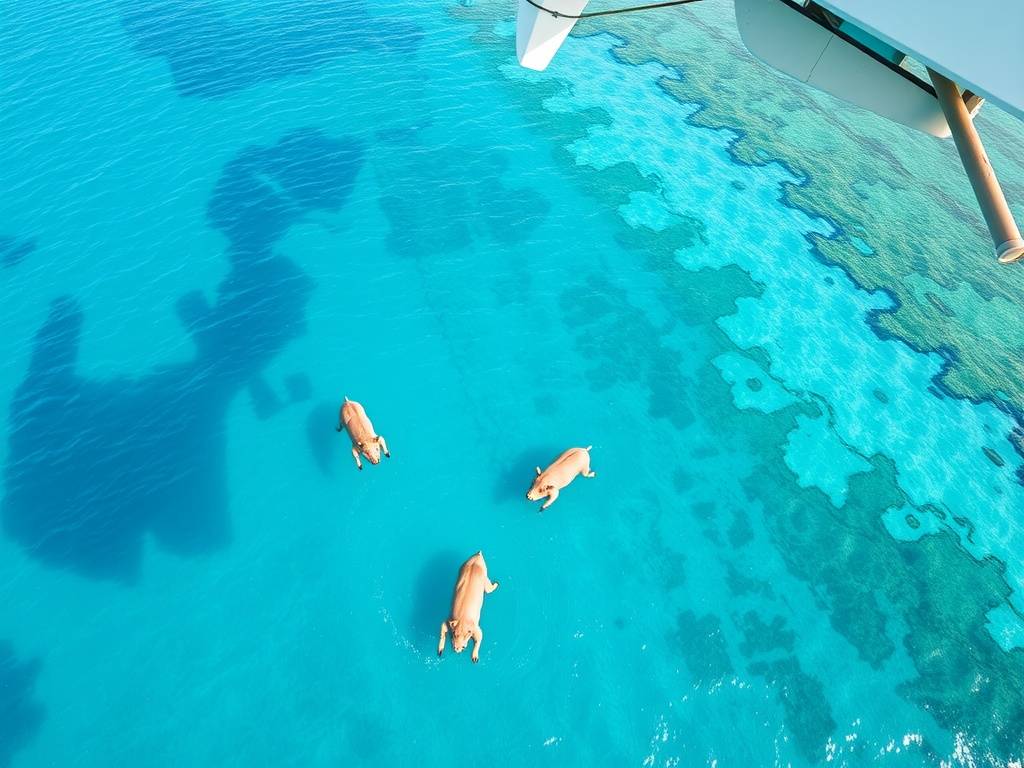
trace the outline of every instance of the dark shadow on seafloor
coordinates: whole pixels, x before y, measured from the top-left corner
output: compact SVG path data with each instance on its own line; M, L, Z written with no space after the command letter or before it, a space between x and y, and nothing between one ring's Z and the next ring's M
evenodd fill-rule
M14 754L29 743L43 722L45 715L43 707L32 699L32 692L41 666L38 660L22 662L16 658L11 643L0 640L0 768L6 768L11 765Z
M305 332L305 308L313 285L293 261L273 253L272 247L293 223L312 210L339 210L349 194L362 161L363 149L356 141L332 139L315 130L303 129L285 136L273 147L248 147L226 165L208 206L209 221L229 238L230 271L218 287L212 307L198 291L179 298L179 316L197 346L195 359L130 378L95 380L78 376L76 365L85 316L73 297L54 300L48 318L36 334L29 370L12 399L2 518L4 530L34 559L90 577L132 583L139 574L143 535L149 531L165 549L181 555L198 555L222 549L230 540L225 467L225 415L232 398L258 378L262 370L288 343Z
M120 5L122 23L137 51L146 56L166 58L179 95L206 98L219 98L263 82L306 73L342 55L357 53L379 55L389 52L406 57L418 47L422 34L418 27L393 16L370 13L364 0L268 0L260 4L258 13L243 15L231 11L231 3L197 2L186 0L123 0Z

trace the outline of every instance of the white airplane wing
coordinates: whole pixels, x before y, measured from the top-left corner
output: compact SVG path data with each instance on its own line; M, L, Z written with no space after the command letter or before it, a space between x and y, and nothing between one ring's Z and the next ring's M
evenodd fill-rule
M847 19L876 37L963 86L999 105L1018 118L1024 119L1024 0L853 0L815 0L823 7Z
M516 39L517 56L520 64L527 68L540 71L545 69L566 39L576 21L573 17L580 15L589 0L518 0ZM556 16L537 7L542 6L559 14L569 14L569 16Z

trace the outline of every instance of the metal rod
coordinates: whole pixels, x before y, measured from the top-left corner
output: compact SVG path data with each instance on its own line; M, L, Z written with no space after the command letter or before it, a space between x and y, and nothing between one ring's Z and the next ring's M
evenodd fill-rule
M955 83L935 71L927 69L951 132L958 152L993 240L998 260L1002 263L1012 263L1024 257L1024 242L1006 200L963 99Z

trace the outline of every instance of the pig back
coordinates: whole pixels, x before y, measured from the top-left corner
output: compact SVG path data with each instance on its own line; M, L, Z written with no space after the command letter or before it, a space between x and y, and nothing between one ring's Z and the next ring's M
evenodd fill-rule
M453 594L451 612L451 618L463 622L479 623L485 589L489 582L485 564L481 556L475 555L463 564L460 570Z

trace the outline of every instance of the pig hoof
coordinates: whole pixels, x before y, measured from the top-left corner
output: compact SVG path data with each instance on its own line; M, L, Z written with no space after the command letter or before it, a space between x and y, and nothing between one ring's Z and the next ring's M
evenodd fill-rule
M392 455L388 452L385 452L385 456L386 458L390 458L391 456Z
M439 658L442 657L443 653L443 651L439 650L437 654Z
M364 467L360 466L358 468L359 471L362 471Z
M342 431L342 427L340 426L336 426L336 432L340 432L339 433Z
M474 664L478 663L479 659L478 657L472 657L472 661Z

